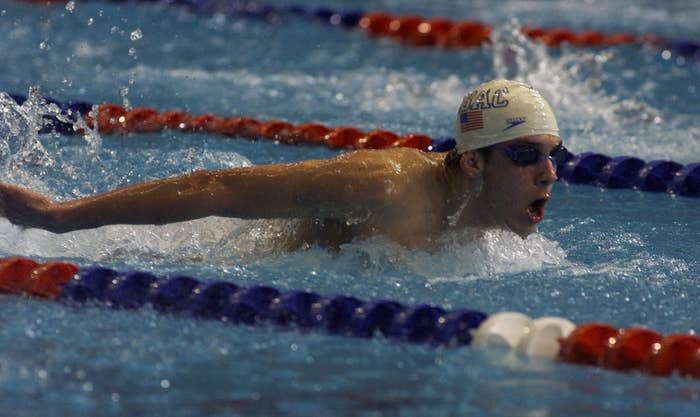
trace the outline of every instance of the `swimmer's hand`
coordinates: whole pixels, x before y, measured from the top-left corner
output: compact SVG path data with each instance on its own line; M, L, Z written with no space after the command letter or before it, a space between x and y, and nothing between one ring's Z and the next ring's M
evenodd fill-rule
M16 225L29 228L43 228L48 230L52 229L49 213L53 203L50 199L40 194L19 186L0 182L0 216L7 218L10 222Z

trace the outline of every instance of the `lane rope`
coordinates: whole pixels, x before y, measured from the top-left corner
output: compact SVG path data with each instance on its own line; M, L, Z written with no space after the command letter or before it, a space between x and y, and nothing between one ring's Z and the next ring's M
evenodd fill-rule
M474 20L454 20L442 17L426 17L413 14L397 15L381 11L367 12L357 9L337 9L325 6L309 7L302 4L294 4L286 6L278 6L256 1L226 0L105 0L109 3L124 4L143 3L182 7L194 14L205 16L221 15L232 18L251 18L278 24L284 16L290 15L340 28L360 30L373 38L385 38L416 47L435 47L445 49L456 49L477 48L489 43L493 28L485 23ZM585 30L577 32L566 28L545 28L537 26L523 26L521 32L535 42L541 42L551 47L556 47L566 44L577 47L605 47L626 44L651 45L673 55L691 59L700 59L700 42L684 39L671 39L651 34L612 33L608 34L594 30ZM67 0L20 0L28 3L65 4ZM87 3L95 0L81 0Z
M533 319L518 312L503 312L490 315L473 309L463 308L450 310L437 306L425 304L410 306L397 301L384 299L365 301L346 295L323 296L309 291L282 291L266 285L239 286L230 281L202 280L183 275L159 276L143 271L122 272L96 265L83 268L71 263L60 261L41 262L25 257L0 258L0 292L60 301L70 305L80 305L88 302L116 309L138 309L148 305L160 313L203 319L216 320L235 325L259 325L285 329L296 329L304 333L310 331L361 338L383 337L389 341L424 344L439 347L457 347L471 345L484 349L512 349L526 356L549 358L568 363L600 367L618 371L636 371L658 376L678 375L700 379L700 338L690 334L675 333L664 336L654 330L638 327L619 329L605 323L585 323L577 326L562 317L544 317Z
M444 152L454 149L455 139L451 137L434 138L421 133L410 133L402 135L383 129L364 131L352 126L329 127L323 124L314 122L293 124L285 120L273 120L263 121L247 116L226 117L210 113L194 115L177 110L163 112L146 107L128 109L116 104L96 104L80 101L61 102L47 97L46 102L57 105L62 112L64 121L54 116L44 116L40 133L77 134L82 133L75 125L82 116L89 127L96 128L101 135L143 134L172 130L183 132L199 132L253 140L264 139L291 145L325 146L334 149L381 149L393 147L409 147L425 151ZM613 157L593 152L584 152L576 155L570 153L566 160L557 166L557 174L560 180L573 184L582 184L615 189L632 189L640 191L661 192L687 197L700 197L700 163L681 164L670 160L657 160L647 161L631 156L619 156ZM27 100L26 96L18 94L8 94L19 106Z

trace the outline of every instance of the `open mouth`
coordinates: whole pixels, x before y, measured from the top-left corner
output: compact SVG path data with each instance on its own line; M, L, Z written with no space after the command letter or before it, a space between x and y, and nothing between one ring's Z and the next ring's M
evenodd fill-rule
M538 223L544 219L545 213L545 206L549 198L543 198L534 201L527 207L527 211L529 219L532 223Z

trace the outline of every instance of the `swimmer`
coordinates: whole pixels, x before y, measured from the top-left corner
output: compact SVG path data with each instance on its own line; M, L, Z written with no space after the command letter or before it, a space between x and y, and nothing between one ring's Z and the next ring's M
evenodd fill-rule
M429 153L407 148L353 151L330 159L236 168L220 171L200 171L180 176L131 185L89 197L59 202L19 186L0 182L0 214L16 225L61 233L113 224L157 225L212 216L234 217L243 219L278 218L301 219L298 229L285 245L291 249L315 244L334 247L358 237L384 235L408 247L423 247L448 230L471 228L506 228L525 238L537 230L537 225L543 218L556 176L556 163L567 156L552 109L540 93L524 83L508 80L495 80L481 85L463 99L456 118L456 149L447 153Z

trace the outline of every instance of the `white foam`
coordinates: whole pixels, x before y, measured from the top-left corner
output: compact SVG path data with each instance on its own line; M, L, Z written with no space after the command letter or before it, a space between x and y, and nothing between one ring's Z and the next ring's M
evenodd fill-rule
M501 274L508 274L559 266L567 264L566 254L557 242L551 240L540 234L534 234L525 239L508 230L493 229L482 232L468 231L457 233L449 233L441 239L441 249L436 253L420 252L406 260L414 270L434 282L485 279Z
M381 236L364 239L357 239L341 246L341 251L333 252L323 248L313 247L306 251L287 254L283 257L269 258L265 260L267 265L277 265L276 269L300 268L314 270L333 270L341 274L345 272L354 276L364 275L371 277L390 275L395 276L422 276L430 283L451 281L455 282L479 279L492 279L499 275L556 267L569 264L566 255L557 242L552 241L541 235L533 235L524 240L512 232L500 230L490 230L483 232L472 230L448 233L430 249L410 249Z
M226 219L211 217L193 221L176 223L160 226L142 226L120 225L107 226L95 229L77 231L58 235L40 229L25 229L12 225L6 219L0 219L0 251L7 253L15 253L24 256L53 257L75 257L107 262L148 260L154 263L170 262L203 263L211 256L210 251L218 246L222 240L234 230L244 227L247 222L239 219Z

